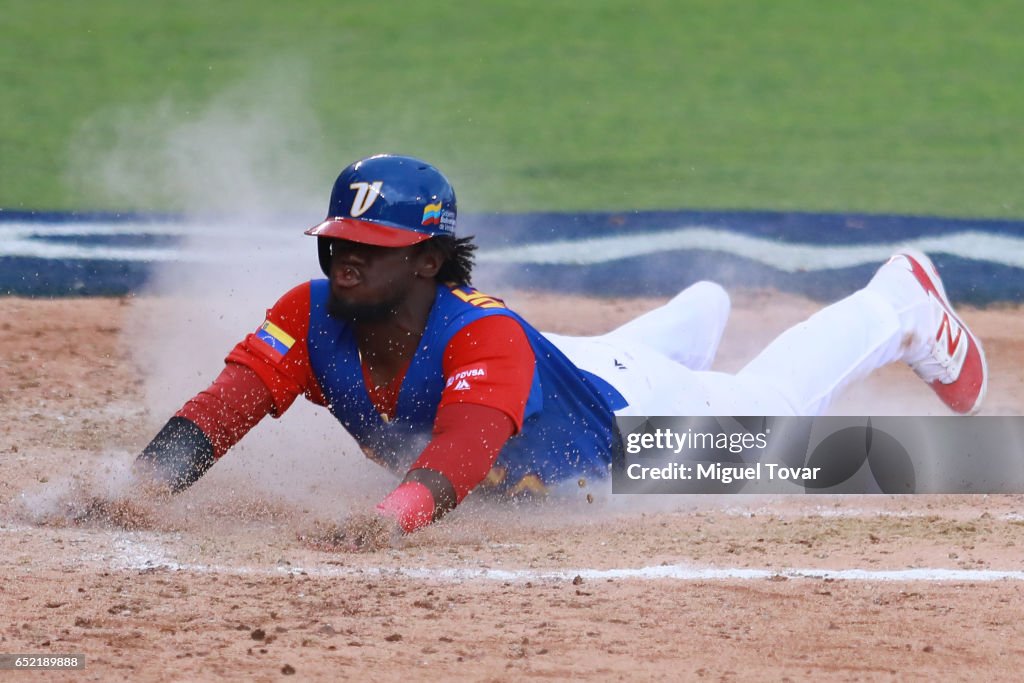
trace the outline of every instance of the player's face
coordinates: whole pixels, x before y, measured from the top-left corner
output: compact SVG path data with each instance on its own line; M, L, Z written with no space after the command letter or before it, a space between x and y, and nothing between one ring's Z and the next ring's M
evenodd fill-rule
M343 240L331 240L331 258L329 274L331 290L330 315L352 322L368 322L384 320L395 314L419 278L417 271L420 251L416 246L394 248L380 247Z

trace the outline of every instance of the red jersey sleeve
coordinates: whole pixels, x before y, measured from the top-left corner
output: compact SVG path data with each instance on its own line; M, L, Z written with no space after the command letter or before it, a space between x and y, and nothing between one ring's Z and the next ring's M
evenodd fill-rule
M516 433L521 429L526 405L533 379L535 367L535 357L525 332L515 319L501 314L478 319L462 328L450 341L445 351L443 362L445 385L438 408L456 404L473 404L498 409L512 419Z
M404 481L378 505L377 510L382 514L395 517L405 532L411 532L435 520L459 504L472 489L482 481L490 470L508 439L513 435L515 426L507 414L492 408L469 404L447 406L438 411L433 437L408 472Z
M246 367L228 361L218 378L206 389L187 402L175 415L192 421L207 436L213 449L214 458L219 459L274 408L270 392L259 377Z
M306 282L290 290L267 312L265 320L255 332L251 333L232 350L226 358L226 362L239 364L253 370L270 392L273 400L272 416L277 417L284 413L299 394L304 394L315 403L326 406L326 401L312 371L307 342L309 323L310 297L310 284Z

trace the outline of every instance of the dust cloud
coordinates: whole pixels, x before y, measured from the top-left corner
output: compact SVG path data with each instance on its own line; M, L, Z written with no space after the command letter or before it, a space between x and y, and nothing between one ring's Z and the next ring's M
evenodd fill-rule
M145 293L133 299L123 341L139 366L153 435L181 405L216 378L230 349L262 323L266 309L292 287L320 275L314 239L301 233L324 216L334 176L320 177L311 169L324 168L321 127L311 109L312 89L302 64L283 62L227 89L201 106L184 106L168 98L150 106L117 108L96 114L83 128L72 156L73 175L86 187L118 204L173 206L186 218L181 260L158 264ZM300 399L280 421L267 417L186 494L213 502L259 490L290 504L364 508L384 495L394 483L393 476L368 463L329 412ZM331 149L330 160L340 170L355 152Z

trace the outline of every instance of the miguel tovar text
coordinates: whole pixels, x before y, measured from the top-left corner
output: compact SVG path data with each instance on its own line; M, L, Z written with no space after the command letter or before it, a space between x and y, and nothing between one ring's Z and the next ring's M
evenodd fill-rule
M751 465L737 465L717 463L673 463L659 467L647 467L634 463L626 467L626 476L633 480L710 480L725 484L741 480L751 481L762 480L787 480L799 483L815 481L822 468L818 467L792 467L771 463L759 463Z

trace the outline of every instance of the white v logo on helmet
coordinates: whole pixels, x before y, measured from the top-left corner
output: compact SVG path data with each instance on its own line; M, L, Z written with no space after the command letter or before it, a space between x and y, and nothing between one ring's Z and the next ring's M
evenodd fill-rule
M371 183L365 182L358 182L352 183L349 187L356 192L350 211L350 216L357 217L363 214L370 209L380 194L383 181L376 181Z

